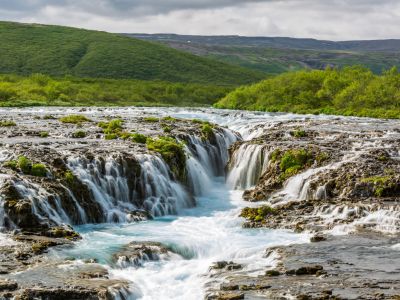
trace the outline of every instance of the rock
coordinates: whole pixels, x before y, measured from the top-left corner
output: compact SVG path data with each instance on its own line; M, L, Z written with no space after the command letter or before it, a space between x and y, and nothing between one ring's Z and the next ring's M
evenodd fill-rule
M145 241L143 242L132 242L125 246L119 251L113 254L113 259L115 263L121 267L124 267L132 265L137 267L142 266L144 262L149 261L157 261L163 259L167 259L174 255L178 255L169 248L161 243L155 242L149 242Z
M323 267L319 265L315 265L311 266L304 266L297 269L294 269L286 271L286 275L295 275L299 276L304 275L314 275L318 272L323 270Z
M130 222L138 222L142 221L151 220L153 219L152 215L148 212L144 210L136 210L134 211L133 211L128 214L127 215L127 221Z
M327 240L326 236L321 235L317 234L318 235L315 235L310 238L310 242L318 242L325 241Z
M16 282L7 280L0 280L0 292L9 291L13 291L17 289L18 288L18 284Z
M267 276L271 277L275 276L279 276L282 274L277 270L267 270L265 274Z

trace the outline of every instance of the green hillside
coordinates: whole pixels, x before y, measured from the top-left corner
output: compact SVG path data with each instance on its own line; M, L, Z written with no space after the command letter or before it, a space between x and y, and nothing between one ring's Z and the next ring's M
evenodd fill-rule
M239 88L230 93L214 106L220 108L243 109L276 112L311 113L317 114L321 113L330 114L362 116L385 118L400 118L400 74L395 67L381 75L374 75L370 70L359 67L348 67L341 70L335 69L291 72L279 75L256 84Z
M321 41L310 39L258 37L223 36L193 36L166 34L128 34L128 36L149 41L154 41L165 44L173 48L200 56L274 75L304 69L318 69L322 70L329 66L342 68L347 66L360 65L370 69L377 74L381 74L383 70L388 69L394 66L400 67L400 40L362 41L351 41L343 42Z
M250 70L175 50L160 44L134 39L116 34L57 26L0 22L0 73L7 73L23 75L29 75L33 73L41 73L56 76L70 75L80 77L151 80L159 80L175 82L185 82L221 85L237 85L254 82L263 78L263 73Z

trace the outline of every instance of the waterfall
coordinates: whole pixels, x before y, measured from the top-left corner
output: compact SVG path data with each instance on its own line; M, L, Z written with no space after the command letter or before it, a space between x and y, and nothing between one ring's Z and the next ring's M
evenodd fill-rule
M269 153L267 152L266 147L262 145L252 144L248 144L244 143L234 153L232 158L230 171L227 178L227 182L229 187L236 189L247 189L257 184L259 178L267 168L268 162Z

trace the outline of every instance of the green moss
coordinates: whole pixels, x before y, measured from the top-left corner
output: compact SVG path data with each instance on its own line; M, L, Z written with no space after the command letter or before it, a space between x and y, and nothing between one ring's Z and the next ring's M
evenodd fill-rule
M75 175L72 173L73 172L68 170L64 173L63 178L69 185L72 185L73 184L75 180Z
M242 209L240 216L245 218L251 221L257 222L261 222L263 220L268 216L275 215L277 211L273 208L269 206L260 206L262 207L254 208L247 207L243 209Z
M171 126L165 124L161 124L163 125L161 126L163 130L165 133L169 133L173 130Z
M79 130L75 132L72 134L73 139L74 138L85 138L86 136L86 132L81 130Z
M279 161L278 160L281 154L281 150L279 149L275 149L270 155L270 160L273 162Z
M83 115L69 115L67 116L66 116L59 118L59 121L63 123L76 124L80 125L81 124L85 122L91 122L91 120L85 116Z
M163 121L170 122L174 122L178 121L178 119L170 116L169 116L162 118Z
M21 171L25 174L30 174L32 166L32 162L26 157L24 156L20 156L18 159L18 166Z
M385 196L387 190L390 189L394 186L394 180L393 176L389 175L385 175L387 176L375 176L361 179L361 182L365 183L369 183L374 185L374 192L375 196L380 197Z
M297 130L291 132L291 135L294 137L299 138L306 137L307 135L306 131L305 131L301 129L297 129Z
M14 169L12 170L17 170L18 166L18 161L14 160L12 160L4 162L3 166L7 168Z
M207 123L203 123L201 127L201 128L202 137L205 139L209 139L213 137L214 136L213 127L211 124Z
M160 121L160 119L156 117L145 117L142 119L146 122L155 123Z
M105 136L105 140L113 140L118 138L118 135L113 133L109 134L106 134Z
M39 135L41 138L45 138L49 136L49 133L45 131L41 132L40 131Z
M14 121L6 120L1 120L0 123L0 127L11 127L16 126L16 123Z
M199 124L210 124L208 123L210 122L199 119L192 119L192 121L191 119L192 123Z
M148 149L159 153L165 161L170 167L172 171L178 178L182 179L185 177L186 157L184 150L183 144L177 142L174 138L168 137L160 137L156 139L147 138L146 144Z
M47 173L47 170L45 165L43 164L33 164L31 168L31 170L30 175L40 177L46 177Z
M299 169L303 169L306 165L312 163L313 159L313 154L307 150L303 149L296 149L292 150L289 150L285 152L281 159L280 166L281 172L285 172L289 170Z
M319 152L316 156L316 158L315 158L318 164L322 164L324 162L330 158L328 157L330 157L328 153L324 152Z
M135 133L131 134L131 140L134 142L138 143L145 144L147 140L147 136L144 135L139 133Z

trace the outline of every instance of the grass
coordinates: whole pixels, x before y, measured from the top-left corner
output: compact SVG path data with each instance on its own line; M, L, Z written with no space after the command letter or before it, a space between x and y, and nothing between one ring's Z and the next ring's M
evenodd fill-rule
M46 131L41 132L39 133L39 137L43 138L47 138L49 135L50 134Z
M91 120L85 116L83 115L70 115L66 116L59 118L59 121L63 123L75 124L79 125L86 122L91 122Z
M201 126L201 132L204 139L210 139L213 135L214 137L213 126L211 124L207 123L203 123Z
M156 123L160 121L160 119L156 117L145 117L142 119L146 122L152 123Z
M365 183L369 183L373 184L374 188L374 192L375 196L380 197L384 196L386 190L391 188L394 184L393 181L394 179L392 175L386 175L384 176L374 176L366 178L361 178L361 182Z
M139 133L135 133L131 134L131 140L136 143L145 144L146 144L147 140L147 136L144 135Z
M259 72L183 52L159 44L144 41L110 33L58 26L0 22L0 51L2 59L0 61L0 73L16 74L25 76L34 73L40 73L58 77L67 76L122 79L135 79L149 81L162 81L221 85L230 86L239 85L257 81L262 79L264 75Z

